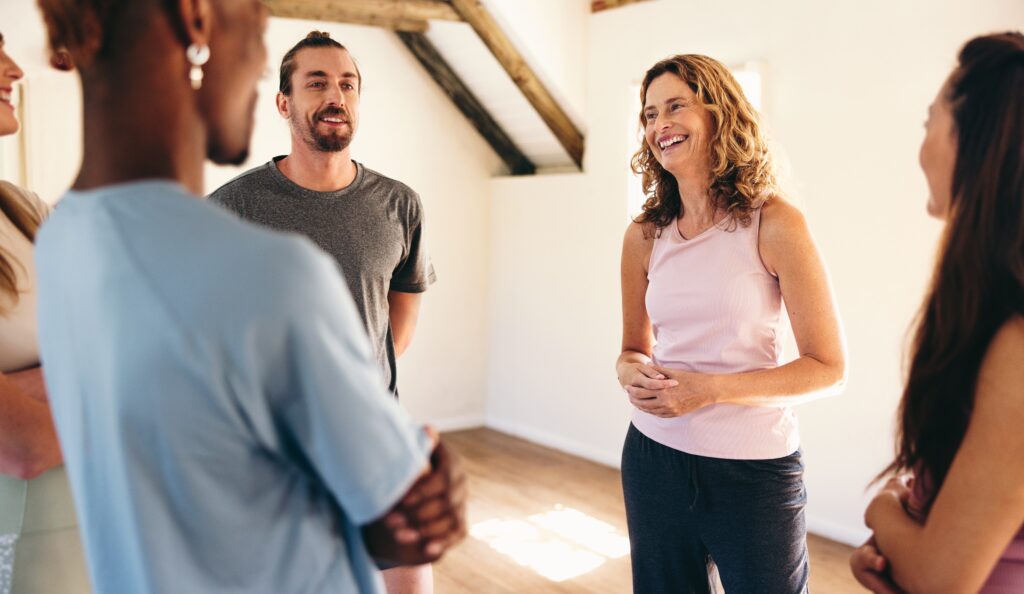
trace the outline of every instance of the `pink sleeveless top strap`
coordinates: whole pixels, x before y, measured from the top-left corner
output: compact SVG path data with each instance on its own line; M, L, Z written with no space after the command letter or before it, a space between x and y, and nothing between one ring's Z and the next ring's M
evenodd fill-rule
M657 365L689 371L721 374L738 373L777 367L780 362L779 328L781 313L781 296L778 279L767 271L760 257L758 243L761 209L753 211L750 226L743 226L730 217L695 237L684 240L674 220L655 238L649 265L646 305L656 340L652 356ZM677 418L663 419L635 409L631 420L638 430L658 443L690 454L727 459L769 459L787 456L799 447L797 418L788 407L757 407L718 403Z
M1015 536L1003 553L983 587L979 590L977 594L1019 594L1024 591L1024 526ZM915 471L915 477L910 499L908 503L908 512L920 522L924 522L928 511L926 504L931 498L934 491L933 482L928 474L919 467Z

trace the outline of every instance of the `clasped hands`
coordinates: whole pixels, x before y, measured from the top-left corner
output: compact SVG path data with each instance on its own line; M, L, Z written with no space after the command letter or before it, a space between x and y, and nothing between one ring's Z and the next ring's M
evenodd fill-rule
M648 364L631 362L622 364L619 368L619 382L626 392L632 405L645 412L663 418L670 418L682 416L714 403L715 401L711 375L665 368Z
M436 561L450 548L462 540L466 534L466 478L458 457L447 449L433 429L426 428L435 444L430 460L430 465L397 504L381 518L365 526L362 530L368 550L375 559L402 565L419 565Z
M864 544L854 550L850 558L851 571L858 582L867 589L876 594L902 594L903 590L893 581L888 561L879 549L873 535ZM899 506L901 510L905 511L909 502L913 480L906 477L893 477L888 480L885 485L875 496L865 512L865 521L869 527L877 526L877 515L884 507Z

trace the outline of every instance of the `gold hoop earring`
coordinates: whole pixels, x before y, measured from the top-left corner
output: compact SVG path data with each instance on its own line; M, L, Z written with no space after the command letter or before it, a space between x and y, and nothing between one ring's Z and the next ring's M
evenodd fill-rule
M210 57L210 48L206 44L201 45L193 43L186 49L186 56L191 66L189 77L191 84L193 90L198 90L202 87L202 83L204 76L202 66L206 64Z

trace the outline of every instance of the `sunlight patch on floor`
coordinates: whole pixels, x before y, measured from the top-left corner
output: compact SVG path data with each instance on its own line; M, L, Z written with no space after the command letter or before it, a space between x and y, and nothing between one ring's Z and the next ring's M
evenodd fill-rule
M471 536L486 543L495 550L523 566L552 581L559 582L574 578L594 570L610 559L619 558L629 554L629 540L611 525L572 508L556 505L552 510L519 519L492 518L473 524L470 529Z

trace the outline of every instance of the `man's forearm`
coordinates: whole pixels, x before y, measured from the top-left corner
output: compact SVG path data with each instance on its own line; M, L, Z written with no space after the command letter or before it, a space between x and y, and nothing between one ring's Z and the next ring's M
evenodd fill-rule
M388 296L389 306L389 317L396 357L400 357L411 344L417 323L421 293L406 293L395 291L390 291Z

